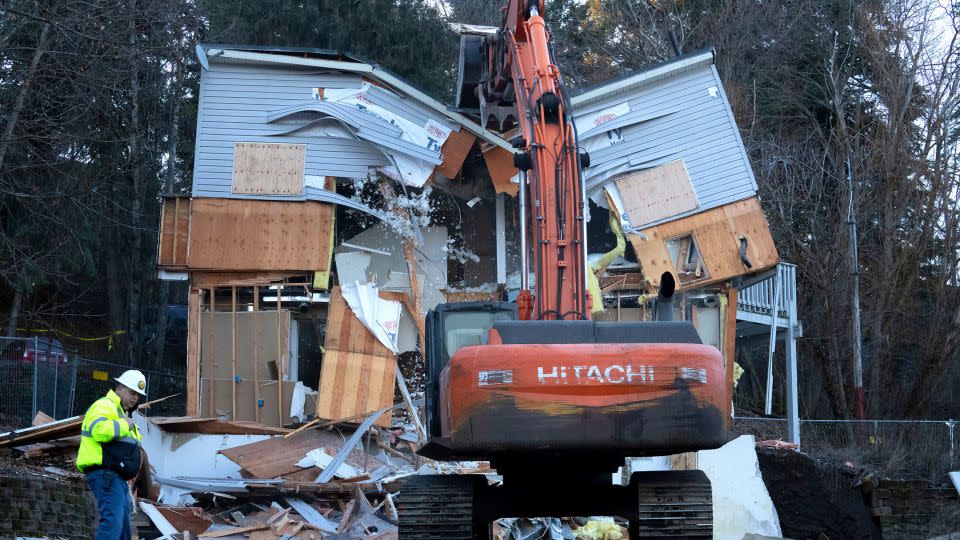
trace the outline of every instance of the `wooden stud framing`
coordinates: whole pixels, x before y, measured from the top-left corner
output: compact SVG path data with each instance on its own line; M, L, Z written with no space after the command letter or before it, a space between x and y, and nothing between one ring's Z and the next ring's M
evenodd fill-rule
M175 199L174 223L173 224L174 228L173 233L173 259L176 263L176 255L178 251L179 241L179 221L180 209L180 199L179 197Z
M231 341L232 376L231 381L231 391L232 403L231 418L237 420L237 398L236 394L237 380L237 360L236 356L237 352L237 322L236 318L237 312L237 289L234 285L231 289L231 326L232 330Z
M736 348L735 342L736 338L736 316L738 300L738 291L735 287L727 289L728 300L725 314L721 315L725 317L724 333L722 342L725 364L725 370L727 387L727 394L730 398L725 406L724 422L728 424L732 421L730 408L734 390L734 383L733 379Z
M416 260L414 254L412 243L408 241L404 241L404 248L408 271L411 290L413 312L411 314L417 326L421 340L425 339L425 322L422 307L422 296L417 275Z
M279 423L282 428L284 424L283 405L283 399L282 384L284 372L283 365L281 336L282 336L281 326L282 320L282 305L281 301L282 285L277 285L277 294L276 298L277 314L277 348L278 398Z
M253 286L253 310L254 316L253 349L254 396L255 400L255 421L260 423L260 391L259 368L259 342L260 338L259 315L259 286Z
M210 386L210 393L209 391L210 400L209 415L212 417L217 417L216 408L216 382L212 374L214 370L216 359L215 353L216 349L216 324L215 320L216 314L216 302L215 298L216 288L211 286L210 291L211 335L210 348L212 352L211 361L211 376L208 377L208 383Z
M200 335L202 300L202 289L191 288L188 297L188 327L187 350L187 382L186 415L196 417L199 413L199 397Z

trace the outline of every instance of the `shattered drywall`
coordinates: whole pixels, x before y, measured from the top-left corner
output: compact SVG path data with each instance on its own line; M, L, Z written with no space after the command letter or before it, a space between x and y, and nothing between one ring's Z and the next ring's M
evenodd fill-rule
M334 249L337 271L342 284L349 281L374 282L384 291L410 292L409 276L403 245L405 239L386 223L380 223L343 242ZM422 306L426 310L446 301L442 292L447 286L447 256L448 235L446 227L426 227L421 229L424 241L423 245L413 248L417 267L418 281L422 295Z

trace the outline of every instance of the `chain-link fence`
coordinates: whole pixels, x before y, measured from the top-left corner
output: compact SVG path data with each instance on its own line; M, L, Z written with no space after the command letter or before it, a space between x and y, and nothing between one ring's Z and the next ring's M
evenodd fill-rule
M62 349L57 341L41 338L0 338L0 431L28 426L39 410L56 419L83 414L88 406L116 385L114 378L130 367L78 357ZM179 394L174 398L156 404L150 409L153 416L185 415L185 376L142 369L146 379L149 400Z
M856 466L877 471L886 476L897 477L928 478L939 482L947 472L960 468L960 440L957 440L958 422L953 420L800 420L800 432L801 450L812 456L840 463L848 462ZM740 417L734 419L733 428L737 434L752 434L759 440L787 440L787 420L778 418Z

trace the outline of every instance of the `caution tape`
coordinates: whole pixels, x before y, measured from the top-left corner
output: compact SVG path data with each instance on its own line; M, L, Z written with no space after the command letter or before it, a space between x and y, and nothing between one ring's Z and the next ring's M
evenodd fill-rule
M128 332L124 330L116 330L104 336L96 337L84 337L78 336L62 331L46 329L35 329L17 328L18 332L34 334L51 333L57 336L64 336L78 341L89 342L108 341L108 350L112 350L113 346L113 340L114 336L126 334Z

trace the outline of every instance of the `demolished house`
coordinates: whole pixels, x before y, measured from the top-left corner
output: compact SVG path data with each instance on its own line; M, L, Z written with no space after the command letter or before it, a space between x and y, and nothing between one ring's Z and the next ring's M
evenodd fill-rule
M458 113L383 68L343 53L312 49L199 44L196 52L202 65L192 194L163 199L158 260L160 278L189 282L186 418L138 418L154 473L142 511L164 535L248 538L397 538L391 481L415 473L494 473L486 463L439 463L414 455L426 439L422 408L425 316L442 302L516 299L521 279L516 196L520 183L508 134L490 131L469 115ZM725 356L727 381L733 386L738 289L742 277L775 268L779 259L758 201L756 183L709 50L692 53L574 95L571 100L579 140L593 161L583 174L590 203L588 238L593 317L598 320L652 320L652 303L665 275L671 275L679 293L671 308L677 320L692 320L703 342L717 347ZM459 346L481 343L485 337L466 331ZM533 525L506 520L499 529ZM752 532L771 532L767 522Z

